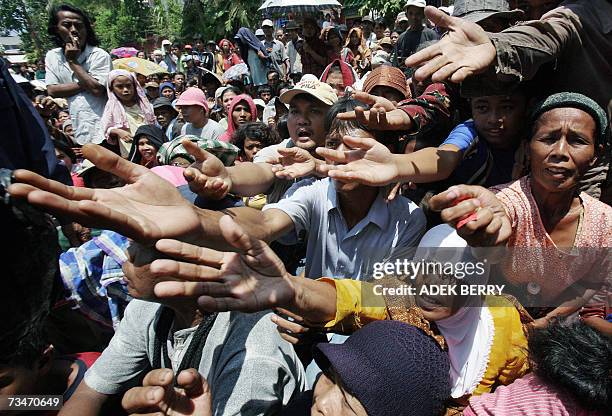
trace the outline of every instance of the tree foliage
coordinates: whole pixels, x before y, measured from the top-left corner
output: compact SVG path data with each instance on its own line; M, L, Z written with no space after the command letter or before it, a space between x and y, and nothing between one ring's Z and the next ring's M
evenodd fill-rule
M384 17L385 21L390 24L394 22L396 17L399 12L403 11L406 1L404 0L365 0L363 5L360 9L360 12L364 15L371 11L375 11L379 15Z
M229 36L233 34L242 26L249 27L253 27L260 21L260 16L257 10L261 3L260 1L248 0L185 0L185 5L183 13L183 22L182 33L184 37L190 38L197 34L201 35L205 38L210 39L216 39Z

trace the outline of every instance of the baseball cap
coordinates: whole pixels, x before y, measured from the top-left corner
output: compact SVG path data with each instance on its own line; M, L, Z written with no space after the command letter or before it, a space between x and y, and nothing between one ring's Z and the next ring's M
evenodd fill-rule
M517 20L523 17L524 13L523 11L518 9L510 10L509 3L507 0L455 0L452 16L464 19L473 23L477 23L494 16L500 18L510 20Z
M292 99L297 95L302 94L306 94L310 95L326 105L332 106L338 99L337 95L332 87L325 83L316 79L303 79L296 84L294 88L284 92L280 97L280 101L288 105Z
M262 99L258 98L256 99L254 99L253 102L254 102L256 106L265 107L266 105L264 101Z
M225 90L226 90L231 87L229 86L221 86L215 90L215 101L216 101L221 97Z
M425 8L426 6L426 1L424 0L407 0L406 5L405 3L405 8L410 7L408 6L413 6L421 8Z
M163 55L163 52L161 50L157 49L153 51L153 55Z
M361 20L361 22L369 22L374 23L373 19L369 16L363 16Z
M262 29L257 29L255 33L255 36L265 36L265 34Z
M160 98L155 99L152 105L153 105L153 109L155 109L165 107L169 107L176 111L173 106L171 100L163 96L158 97Z
M408 19L405 12L401 11L403 12L398 13L397 18L397 22L408 21Z
M262 23L261 25L262 29L264 27L274 27L274 26L273 22L269 19L265 19Z
M188 88L181 94L176 103L177 106L186 105L198 105L203 107L207 112L208 110L207 100L203 91L198 88L193 87Z
M159 84L157 82L151 81L152 82L148 82L145 84L145 88L153 88L157 89L159 88Z
M171 45L171 42L169 40L165 39L164 39L161 44L163 46L167 45Z

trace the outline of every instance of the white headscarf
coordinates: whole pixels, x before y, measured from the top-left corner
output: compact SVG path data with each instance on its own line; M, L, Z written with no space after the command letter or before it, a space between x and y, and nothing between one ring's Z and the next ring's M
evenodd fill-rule
M452 316L435 322L447 342L450 362L451 394L452 398L459 398L472 393L481 381L487 368L495 331L493 319L489 309L476 298L472 298ZM436 258L435 250L431 248L448 248L443 253L449 254L449 248L458 248L452 259L446 258L442 261L473 261L466 241L457 235L456 231L450 226L444 224L435 227L428 231L422 239L417 250L417 258ZM465 276L471 283L485 283L488 276L488 266L484 276L478 276L478 282L471 276Z

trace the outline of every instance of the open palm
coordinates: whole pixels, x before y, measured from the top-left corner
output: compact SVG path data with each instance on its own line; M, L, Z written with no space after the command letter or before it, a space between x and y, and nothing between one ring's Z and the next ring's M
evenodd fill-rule
M221 200L230 192L232 185L230 174L222 161L215 156L198 147L195 143L186 140L181 143L191 155L195 157L196 162L187 168L184 175L192 191L202 197L215 200Z
M272 169L277 178L291 180L311 175L316 172L316 160L309 152L304 149L294 147L292 148L281 148L277 150L280 155L278 159L278 163L273 164Z
M26 198L32 204L61 217L67 218L87 226L113 230L138 241L146 242L164 238L184 238L198 232L199 220L196 210L172 185L144 167L127 161L115 154L97 145L88 145L83 147L83 154L99 168L114 174L123 179L128 184L122 187L111 189L96 189L71 187L45 178L30 171L18 170L14 175L17 182L9 187L9 192L12 196Z
M173 240L162 240L156 243L156 249L176 260L163 259L154 261L151 265L151 272L160 277L171 277L182 281L169 281L157 283L155 293L158 298L191 297L198 298L198 306L206 312L235 310L246 312L254 312L277 307L287 307L293 298L294 292L290 277L281 261L265 242L250 237L227 215L220 219L220 228L226 241L240 252L239 253L219 251Z
M344 182L351 182L355 181L370 186L383 186L397 181L399 173L395 163L393 155L388 148L374 139L345 136L342 142L355 150L335 150L324 148L318 148L317 153L328 161L336 163L335 165L326 164L325 169L329 177Z
M486 33L479 25L460 18L449 16L434 7L428 6L425 11L426 17L437 26L448 30L448 34L435 44L412 55L406 59L406 67L416 67L423 65L415 72L415 78L420 81L430 78L435 82L441 82L448 79L455 83L459 83L469 76L483 72L494 62L496 51L494 46Z

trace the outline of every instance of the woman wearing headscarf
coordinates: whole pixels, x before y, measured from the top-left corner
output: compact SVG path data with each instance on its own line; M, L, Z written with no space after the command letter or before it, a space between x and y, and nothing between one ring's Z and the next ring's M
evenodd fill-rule
M222 76L224 72L231 68L231 67L244 61L234 52L234 45L227 39L222 39L218 44L220 52L217 54L216 65L216 71L217 75Z
M158 165L157 153L159 149L167 140L163 131L163 130L156 126L150 125L143 125L138 128L134 137L134 144L131 149L128 158L128 160L134 163L139 164L148 168L152 168Z
M152 106L146 97L145 91L138 82L134 73L122 69L110 71L107 81L107 92L108 98L102 118L101 124L106 138L111 144L119 143L120 154L125 158L129 153L136 130L142 125L155 125L156 119Z
M235 37L236 42L239 48L242 60L248 64L252 80L254 86L259 86L267 83L267 72L270 62L270 58L263 44L248 28L242 27L238 31Z
M233 98L232 102L230 104L228 114L228 130L218 139L224 142L230 142L234 133L239 127L241 125L250 122L257 121L257 108L252 98L246 94L242 94Z
M366 41L360 28L354 27L348 33L345 44L345 49L349 50L353 56L351 64L359 74L366 73L370 65L371 57L371 50L366 45Z
M327 56L330 61L333 61L339 59L350 64L353 60L353 56L349 49L343 47L344 42L341 34L338 28L334 27L328 27L322 30L321 39L325 43L327 50Z
M338 97L343 97L345 94L346 87L352 87L355 82L357 81L358 77L353 67L344 61L339 59L336 59L325 68L321 76L320 80L328 84L335 90Z

